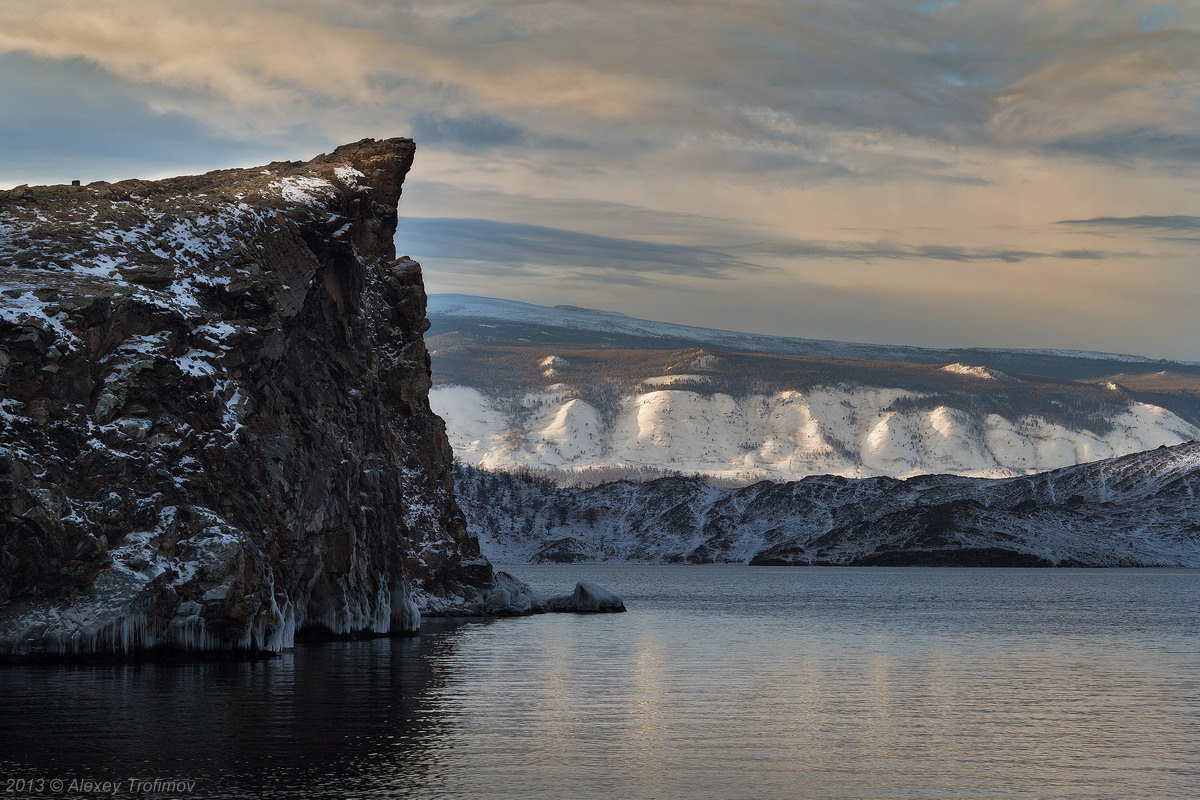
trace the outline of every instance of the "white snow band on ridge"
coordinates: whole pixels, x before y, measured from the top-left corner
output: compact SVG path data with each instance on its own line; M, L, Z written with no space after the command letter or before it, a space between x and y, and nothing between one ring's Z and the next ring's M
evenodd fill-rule
M614 418L607 419L593 406L564 389L527 393L521 400L521 417L516 417L502 404L473 388L443 384L430 390L430 403L446 421L448 436L460 461L494 471L536 466L579 471L591 467L644 467L737 480L789 480L816 474L907 477L920 474L945 473L975 477L1004 477L1039 472L1200 438L1200 429L1161 407L1135 402L1111 420L1111 430L1104 434L1068 428L1034 415L1011 421L995 413L979 418L946 406L910 411L888 410L898 400L917 396L904 390L867 387L825 387L742 397L677 390L657 390L624 396Z

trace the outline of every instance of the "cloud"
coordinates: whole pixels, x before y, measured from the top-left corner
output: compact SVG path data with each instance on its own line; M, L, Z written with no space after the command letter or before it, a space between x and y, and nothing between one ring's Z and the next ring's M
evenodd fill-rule
M465 262L485 265L489 273L527 274L538 269L571 270L578 272L598 271L615 280L624 282L635 281L646 275L662 275L722 279L746 272L763 272L766 268L735 255L704 247L670 244L612 237L526 224L516 224L479 219L403 217L397 235L397 246L417 259L431 262Z
M847 243L779 239L738 244L724 247L683 245L605 236L543 226L509 223L486 219L402 217L397 239L398 249L431 264L457 263L458 269L493 276L529 276L545 272L570 273L582 279L644 284L650 278L674 277L724 279L776 269L766 259L870 262L880 260L969 263L992 262L1015 264L1036 259L1097 260L1136 257L1137 253L1113 253L1095 250L1062 250L1047 252L998 248L964 248L938 244L905 245L891 242Z
M1200 230L1200 216L1184 215L1137 215L1139 216L1117 217L1108 216L1083 219L1072 219L1057 221L1058 225L1069 225L1142 229L1162 229L1176 231L1185 231Z
M456 118L434 113L416 115L411 122L413 138L426 145L459 145L471 150L489 149L494 147L526 144L533 138L528 130L496 117L480 114Z
M1200 4L1128 0L804 0L505 0L238 0L5 0L0 3L0 148L3 183L163 174L304 157L365 136L416 135L420 154L406 186L400 246L472 284L487 276L491 295L554 290L559 302L620 303L677 304L682 292L711 293L717 306L734 290L747 292L743 315L770 301L790 309L813 282L878 292L843 323L871 326L893 298L928 297L914 315L932 338L951 314L936 309L1008 292L1004 314L1021 338L1032 318L1015 313L1021 304L1091 305L1124 315L1126 298L1148 284L1194 296L1190 246L1200 237L1189 223L1148 223L1140 211L1191 211L1200 142ZM1170 320L1181 341L1200 337L1192 317ZM1131 271L1121 260L1137 257L1127 238L1152 255ZM1155 314L1126 329L1150 331ZM892 316L911 313L901 299Z
M758 245L757 252L788 258L863 261L890 260L971 263L978 262L1001 262L1014 264L1039 259L1098 260L1141 257L1137 252L1111 252L1088 249L1066 249L1043 252L1012 248L987 247L971 248L938 244L923 244L909 245L885 241L862 243L836 243L811 241L779 240Z
M0 159L7 165L35 162L55 165L75 158L93 164L101 158L135 165L140 173L147 163L171 160L182 166L208 168L228 164L232 158L250 164L270 155L270 150L214 134L212 130L185 114L157 114L125 83L81 60L56 61L19 54L0 55L0 108L4 109L3 131L0 135ZM54 166L49 178L120 179L129 175L86 171L68 175Z
M660 238L665 235L715 246L733 239L751 241L761 237L761 231L751 225L716 216L668 211L628 203L584 198L540 196L532 193L521 194L477 185L464 186L447 182L411 179L406 180L401 207L402 216L417 208L429 216L465 216L515 223L537 220L546 227L568 228L582 220L587 221L592 233L615 235L619 230L625 238Z
M197 115L209 123L269 132L307 124L332 133L349 123L404 123L432 144L453 149L592 147L650 141L660 150L721 151L749 174L808 164L815 178L835 180L856 170L878 135L946 145L1049 150L1105 159L1200 160L1195 130L1200 129L1200 12L1178 7L1168 14L1147 0L1027 0L1018 14L1000 3L926 3L820 0L799 4L777 0L612 1L602 9L582 0L502 3L468 0L439 4L320 0L162 0L150 4L128 0L98 4L84 0L8 0L0 8L0 50L58 59L83 59L129 81L150 87L158 109ZM892 147L896 164L911 155Z
M485 114L471 114L457 117L436 113L427 113L415 116L411 121L411 135L424 146L445 147L453 150L473 152L484 151L502 147L536 147L540 149L561 149L570 150L586 148L586 143L560 136L543 136L501 118Z
M1200 135L1191 132L1169 133L1142 126L1126 127L1114 126L1109 129L1083 135L1065 137L1049 142L1046 148L1067 153L1082 155L1106 161L1126 163L1139 159L1168 163L1200 162Z
M1040 145L1051 150L1119 162L1142 158L1167 163L1200 161L1200 104L1200 30L1145 30L1140 20L1124 18L1113 8L1108 15L1125 23L1071 40L1033 72L995 93L989 126L999 142L1030 148ZM1162 17L1161 25L1173 24L1174 18Z

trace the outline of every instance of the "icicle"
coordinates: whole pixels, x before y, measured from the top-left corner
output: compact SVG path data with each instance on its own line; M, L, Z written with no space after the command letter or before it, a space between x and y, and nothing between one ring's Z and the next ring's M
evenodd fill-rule
M419 633L421 621L421 612L411 597L407 581L402 578L394 586L391 593L390 614L391 632L400 634Z

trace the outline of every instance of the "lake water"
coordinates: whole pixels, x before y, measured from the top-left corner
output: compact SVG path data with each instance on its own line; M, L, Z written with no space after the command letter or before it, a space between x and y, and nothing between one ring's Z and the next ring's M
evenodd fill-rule
M319 798L788 798L1014 798L1143 800L1200 797L1200 570L1075 570L549 565L507 568L540 589L563 590L586 578L623 595L631 611L616 615L553 615L461 623L429 620L421 637L301 646L275 659L242 662L0 667L0 797L15 779L188 779L193 789L157 796ZM33 797L64 797L47 785Z

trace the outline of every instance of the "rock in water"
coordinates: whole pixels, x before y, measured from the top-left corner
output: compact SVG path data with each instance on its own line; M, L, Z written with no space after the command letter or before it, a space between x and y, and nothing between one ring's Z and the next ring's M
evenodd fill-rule
M615 612L624 612L626 609L620 597L594 584L583 582L578 582L572 594L550 598L544 601L546 609L550 611L570 611L586 613Z
M471 613L531 607L528 588L510 579L498 586L454 500L444 425L430 410L424 290L419 265L393 251L398 199L415 150L411 139L365 140L311 160L165 180L19 188L0 193L0 582L0 654L123 653L145 648L280 650L302 626L337 634L407 632L419 625L420 613Z

